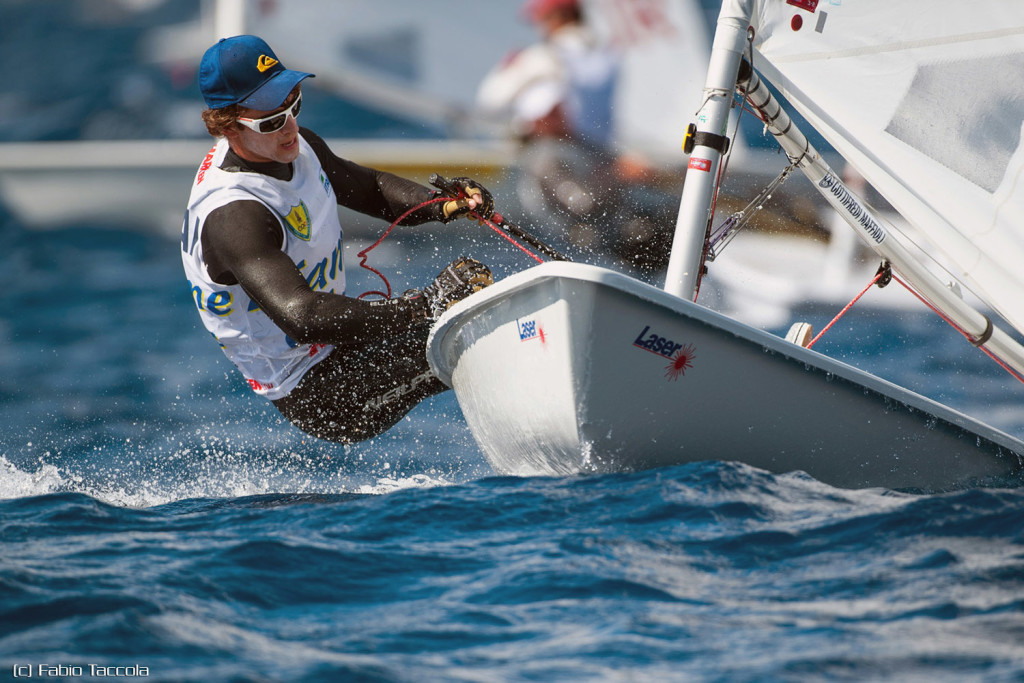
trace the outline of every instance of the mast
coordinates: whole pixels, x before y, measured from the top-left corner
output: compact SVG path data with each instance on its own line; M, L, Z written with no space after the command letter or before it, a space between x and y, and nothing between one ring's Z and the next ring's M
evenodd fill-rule
M248 0L215 0L213 11L214 40L247 33L247 10Z
M705 241L709 227L719 165L728 146L727 127L741 57L747 45L747 34L754 0L725 0L721 8L713 43L702 103L688 136L687 148L693 142L681 200L664 289L671 294L691 300L695 298L702 266Z

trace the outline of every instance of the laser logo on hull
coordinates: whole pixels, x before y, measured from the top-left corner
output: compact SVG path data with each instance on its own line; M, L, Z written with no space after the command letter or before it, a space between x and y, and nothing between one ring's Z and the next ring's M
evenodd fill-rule
M633 342L633 346L663 357L671 362L666 367L666 377L672 380L678 380L687 370L692 368L696 349L692 344L685 344L677 342L667 337L651 331L650 325L644 327Z

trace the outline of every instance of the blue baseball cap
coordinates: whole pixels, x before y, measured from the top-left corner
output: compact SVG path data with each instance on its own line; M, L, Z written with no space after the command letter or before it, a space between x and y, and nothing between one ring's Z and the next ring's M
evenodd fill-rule
M199 86L207 106L212 109L219 109L235 104L251 109L264 111L276 109L283 103L297 83L313 74L286 69L265 41L257 36L242 35L221 39L204 53L199 69Z

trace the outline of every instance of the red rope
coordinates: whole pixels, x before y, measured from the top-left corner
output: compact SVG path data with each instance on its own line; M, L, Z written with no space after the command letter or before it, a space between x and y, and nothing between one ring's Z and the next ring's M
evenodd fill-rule
M895 274L892 274L893 279L901 285L948 324L965 337L969 341L974 344L975 338ZM880 270L866 287L808 344L806 348L811 348L849 309L884 275L884 271ZM1009 374L1020 382L1024 383L1024 378L1004 361L982 345L977 347Z
M396 226L409 215L424 207L437 202L449 201L453 198L446 196L438 196L415 206L404 213L392 223L382 235L371 245L357 254L360 260L359 266L370 271L380 277L386 287L386 291L373 290L364 292L358 296L359 300L371 295L376 295L385 298L391 298L392 292L390 284L386 277L378 270L367 264L368 254L385 240ZM543 263L542 259L518 242L492 222L475 212L470 212L469 216L488 226L493 230L539 263Z
M817 341L837 322L841 319L866 292L884 275L884 271L880 270L871 281L850 303L846 305L822 331L808 343L806 348L812 348Z
M384 298L391 298L391 287L389 282L385 276L379 271L367 264L368 254L383 242L397 225L408 216L418 210L433 203L449 200L450 198L441 196L433 198L415 206L404 213L391 224L378 240L368 247L357 254L360 259L360 267L368 270L379 276L384 283L386 288L386 292L378 291L368 291L361 294L356 298L361 299L370 295L378 295Z
M502 237L524 252L539 263L545 263L542 259L514 239L490 220L485 219L475 212L468 214L479 221L480 223L485 224Z
M973 344L976 342L975 338L916 291L908 284L894 274L893 278L947 323ZM1024 383L1024 378L1012 368L1004 361L998 357L983 345L977 345L978 348L1001 367L1009 374L1020 382Z

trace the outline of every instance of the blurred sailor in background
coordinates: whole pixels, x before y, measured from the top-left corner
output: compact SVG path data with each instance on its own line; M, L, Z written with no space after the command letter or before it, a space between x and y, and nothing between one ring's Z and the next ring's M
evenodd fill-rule
M652 191L648 183L650 168L636 156L620 153L615 146L616 125L613 108L620 58L614 49L603 43L589 30L580 0L528 0L523 9L525 17L535 25L543 40L510 56L490 71L478 88L478 105L489 115L502 117L510 123L513 135L521 142L517 186L518 199L531 220L566 235L574 245L584 250L611 253L634 268L651 273L666 266L677 198Z

